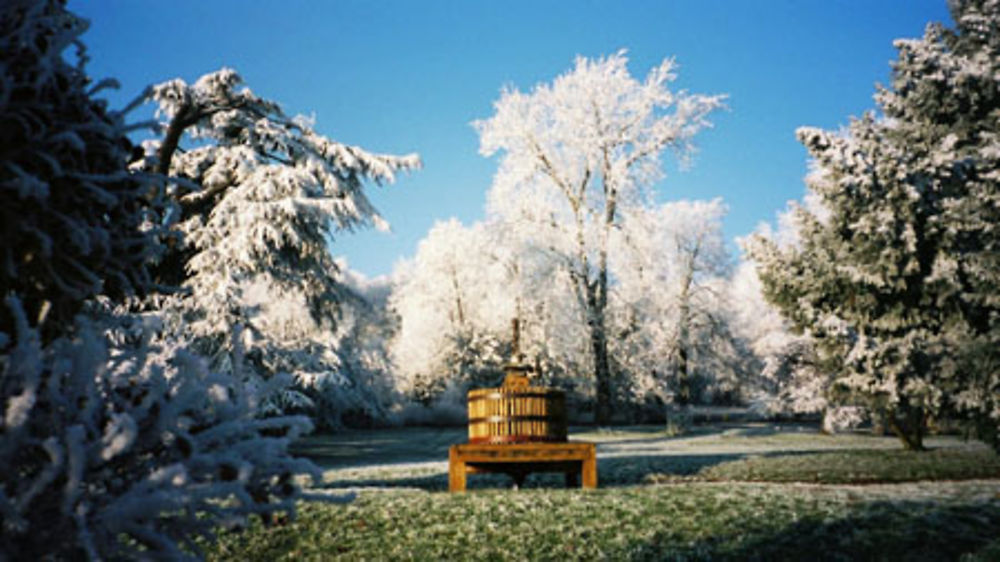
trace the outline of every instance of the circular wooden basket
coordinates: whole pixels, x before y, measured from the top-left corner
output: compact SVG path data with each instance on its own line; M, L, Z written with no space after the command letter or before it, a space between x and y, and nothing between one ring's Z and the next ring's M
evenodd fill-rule
M469 444L503 444L541 442L565 442L567 438L565 395L564 391L550 388L525 386L517 387L506 387L477 389L468 391Z

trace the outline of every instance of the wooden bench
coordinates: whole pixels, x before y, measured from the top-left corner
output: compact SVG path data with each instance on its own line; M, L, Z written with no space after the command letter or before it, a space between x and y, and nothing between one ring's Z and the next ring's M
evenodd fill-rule
M504 473L512 477L517 487L522 486L526 476L533 472L561 472L565 474L567 487L574 487L582 480L582 488L597 488L596 449L594 443L578 442L547 443L540 442L513 444L459 444L451 446L449 452L449 492L465 492L467 475L477 473Z

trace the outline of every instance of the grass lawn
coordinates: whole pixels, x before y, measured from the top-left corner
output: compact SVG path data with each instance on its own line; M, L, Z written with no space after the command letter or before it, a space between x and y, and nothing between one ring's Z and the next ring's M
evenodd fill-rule
M468 494L446 494L446 462L418 452L422 442L437 455L450 430L414 430L391 436L370 433L383 449L398 441L405 452L379 451L393 463L371 466L349 464L347 450L368 442L362 433L315 439L308 447L326 450L332 460L322 486L334 492L352 488L359 497L349 504L303 503L296 521L267 529L255 521L247 531L224 533L208 552L210 560L929 560L1000 560L1000 458L984 448L949 438L935 438L928 453L904 453L893 440L856 435L824 436L807 427L749 425L709 427L685 437L668 438L657 428L631 428L572 436L597 442L601 488L593 492L557 488L560 478L531 477L526 490L510 491L503 476L473 476Z
M715 481L810 482L830 484L857 484L916 481L923 480L963 480L981 478L1000 478L1000 457L987 449L944 448L925 452L915 452L900 450L854 450L797 455L755 456L711 466L699 471L697 477ZM650 475L650 483L660 480L654 475Z

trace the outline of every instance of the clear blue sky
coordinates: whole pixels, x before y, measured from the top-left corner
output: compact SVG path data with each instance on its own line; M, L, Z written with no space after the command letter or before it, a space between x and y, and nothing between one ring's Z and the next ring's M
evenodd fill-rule
M748 233L802 194L807 155L794 138L794 129L804 124L834 129L873 106L874 82L887 82L895 38L920 36L928 21L950 21L944 0L828 0L488 1L177 0L169 2L125 0L70 0L69 8L92 21L84 40L89 47L91 76L119 78L123 90L108 97L117 108L148 84L176 77L191 81L224 65L237 69L255 92L280 102L288 113L315 114L318 131L336 140L377 152L421 154L425 168L371 194L373 201L393 227L393 233L364 232L339 236L333 252L347 257L352 267L370 276L389 273L398 259L409 256L434 222L454 216L467 223L480 219L497 162L478 155L478 138L469 122L492 115L492 104L505 84L526 90L569 69L576 54L593 57L628 49L632 74L641 78L664 57L675 57L680 66L676 87L698 93L728 93L730 111L715 115L716 127L698 137L699 152L690 171L679 172L671 166L659 189L661 200L723 197L730 209L724 228L729 239Z

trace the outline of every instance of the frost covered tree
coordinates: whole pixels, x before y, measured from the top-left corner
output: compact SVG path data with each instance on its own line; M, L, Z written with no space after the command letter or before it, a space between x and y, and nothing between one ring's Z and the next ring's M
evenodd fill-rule
M754 381L757 392L752 401L752 406L768 414L788 413L793 414L817 414L825 411L829 403L826 394L831 378L819 368L813 343L806 333L795 334L778 309L766 301L756 265L753 261L743 261L736 269L729 287L733 331L747 343L752 354L753 368L758 369L758 378Z
M19 560L64 559L196 559L195 537L211 535L219 524L236 523L250 514L268 515L280 511L293 512L301 491L294 478L300 474L319 475L311 463L291 457L286 450L292 441L312 428L307 417L258 418L252 396L231 377L211 372L202 358L168 342L152 342L150 327L139 318L79 320L72 335L59 336L44 346L13 296L6 303L16 320L16 333L0 333L0 395L3 411L0 450L0 524L3 530L0 558Z
M128 294L147 283L146 264L155 256L149 238L155 233L148 226L149 186L126 169L133 148L123 133L122 115L107 110L104 103L91 96L115 82L108 80L93 85L83 69L86 57L79 39L88 23L65 11L59 2L6 1L0 13L0 74L0 285L4 293L16 291L27 314L34 320L45 319L42 329L46 339L72 320L84 299L100 294ZM12 332L15 321L4 306L0 313L0 331ZM74 45L80 53L77 65L70 65L60 54Z
M393 285L388 277L370 279L352 270L344 263L340 268L345 272L344 280L355 297L345 302L339 315L338 340L339 373L353 385L349 394L338 387L333 393L322 387L305 389L316 405L313 417L320 429L332 429L344 425L369 427L374 424L394 421L392 409L400 400L388 343L398 331L399 318L388 305Z
M495 250L499 242L486 224L480 222L468 228L453 219L436 223L421 242L413 259L399 265L394 273L395 281L389 305L399 318L399 330L391 344L393 358L401 391L425 404L433 401L452 385L463 390L470 385L487 386L496 383L502 371L502 365L509 360L510 322L515 314L515 297L505 279L504 265Z
M883 431L880 410L853 404L840 404L838 388L832 384L841 368L834 355L820 356L810 330L798 330L782 315L780 310L766 299L756 263L745 254L730 281L729 292L731 323L734 333L747 343L755 376L749 381L754 390L751 407L767 415L821 415L823 431L834 432L855 427L867 419L873 421L873 430ZM757 234L768 238L780 247L802 247L795 214L782 212L778 216L778 230L772 231L770 225L764 224ZM827 213L820 200L811 194L805 197L805 208L824 218ZM753 244L749 238L743 240L745 247Z
M581 320L568 277L546 255L524 243L510 225L495 221L478 222L466 227L454 219L436 223L420 243L415 257L399 264L393 274L393 288L389 303L390 312L399 318L398 330L389 344L398 388L411 400L434 409L406 408L403 416L420 420L429 415L448 416L455 411L464 412L466 390L471 387L496 386L501 381L503 365L512 360L512 319L520 320L519 359L533 366L541 384L556 384L568 391L572 401L592 394L592 377L579 377L586 366L586 333L580 329Z
M662 400L684 405L705 401L727 401L739 397L740 366L743 362L738 343L730 332L726 290L729 271L729 256L724 243L721 222L726 210L721 199L709 201L678 201L651 208L636 208L627 215L620 228L610 265L617 282L611 307L614 358L629 374L632 384L645 393L654 390L663 393Z
M276 103L256 96L233 70L225 69L205 75L190 85L177 78L150 88L149 94L163 119L163 138L148 145L146 166L170 177L171 215L174 219L169 252L157 271L160 283L180 286L185 290L165 304L173 311L173 332L191 335L200 352L212 358L214 368L227 369L232 349L230 333L242 326L252 386L275 373L291 373L302 386L327 388L348 402L359 398L356 381L347 380L339 370L336 324L340 304L351 296L328 246L336 235L364 226L386 226L364 193L366 183L391 183L398 172L417 168L421 164L416 154L402 157L375 154L331 140L316 132L309 119L286 116ZM268 405L279 410L306 407L311 403L302 393L284 393L284 403Z
M160 179L127 170L130 149L121 115L111 114L93 96L100 86L91 86L84 70L85 53L79 39L87 25L58 2L11 1L0 6L0 51L3 57L0 97L3 239L8 269L0 279L4 313L0 339L0 560L186 559L196 557L193 539L250 514L292 509L301 494L294 475L314 472L314 467L287 454L287 445L311 425L301 417L259 419L244 387L207 369L204 361L173 341L151 340L153 319L104 313L122 294L147 290L146 261L161 251L149 221ZM79 63L74 67L63 61L63 50L76 44ZM15 272L31 282L10 277Z
M476 122L483 156L504 153L490 193L490 206L503 223L519 223L532 232L539 244L553 255L570 278L574 295L586 326L590 360L596 386L596 422L607 423L611 412L611 363L608 351L609 253L615 230L629 207L645 205L652 198L652 185L663 176L659 155L671 148L683 157L691 153L693 135L708 124L707 115L722 105L722 97L672 92L667 86L674 78L672 60L666 60L651 71L642 83L628 73L624 51L595 60L578 57L575 68L548 84L540 84L527 94L511 88L503 91L491 118Z
M510 359L511 319L518 318L521 328L520 351L546 384L556 384L569 391L571 399L592 402L593 377L579 377L591 365L584 313L573 293L573 280L548 248L539 246L524 222L484 221L465 227L455 220L437 223L420 244L415 257L397 267L390 307L401 323L391 345L401 390L425 403L462 396L468 385L487 386L497 384L503 363ZM669 203L653 208L635 207L623 218L609 252L609 273L614 279L607 311L615 405L623 412L647 405L655 407L649 413L663 415L662 405L673 402L728 401L740 399L745 351L731 331L726 295L729 256L723 244L721 222L725 209L721 200ZM686 400L676 400L683 388L689 393Z
M891 87L877 89L876 99L881 115L866 114L838 133L803 127L797 134L814 159L814 170L807 179L808 190L822 201L823 215L796 208L801 246L782 247L759 237L753 248L767 296L798 329L808 330L817 340L820 351L840 364L835 386L889 411L888 424L908 449L921 449L930 418L958 414L973 422L980 436L1000 449L1000 290L1000 230L1000 82L1000 1L972 0L951 3L955 30L929 24L922 39L897 40L898 60L893 64Z

